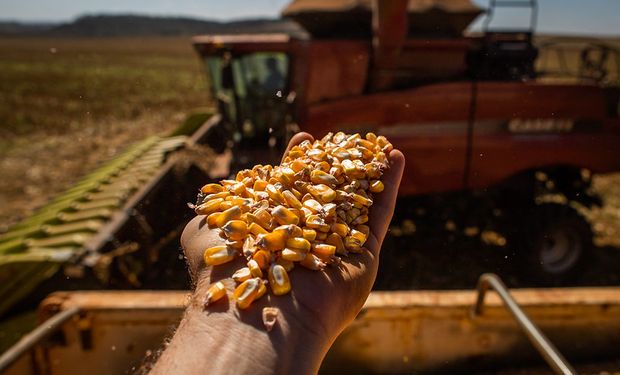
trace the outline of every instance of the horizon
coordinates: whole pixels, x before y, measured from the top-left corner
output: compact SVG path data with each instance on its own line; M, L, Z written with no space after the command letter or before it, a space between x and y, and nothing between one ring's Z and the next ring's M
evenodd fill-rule
M37 17L45 8L32 11L35 4L41 5L46 0L8 0L8 3L0 5L2 12L0 22L12 22L26 24L58 24L69 23L86 16L133 16L183 18L220 22L230 22L261 19L279 19L281 11L290 0L264 0L260 2L249 0L235 0L234 4L208 1L190 0L176 1L185 5L177 5L168 0L135 0L127 7L126 2L103 0L87 0L85 4L76 4L69 0L59 0L60 6L49 12L47 18ZM620 23L616 22L617 16L620 12L620 1L608 0L594 0L587 3L577 0L540 0L539 5L538 20L536 30L537 34L585 36L620 37ZM518 10L509 11L499 7L492 24L509 25L523 25L528 23L529 12ZM481 16L469 26L468 31L475 32L480 30L484 16ZM477 5L486 9L488 0L472 0ZM174 6L175 12L169 10Z

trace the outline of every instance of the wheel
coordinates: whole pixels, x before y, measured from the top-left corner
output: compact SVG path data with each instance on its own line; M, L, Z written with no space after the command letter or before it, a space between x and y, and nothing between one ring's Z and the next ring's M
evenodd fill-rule
M523 280L529 283L559 284L572 281L582 273L592 247L592 241L593 233L590 225L584 217L576 210L570 206L556 203L546 203L534 206L524 212L526 214L522 219L522 230L513 232L516 238L512 241L517 262L527 280Z

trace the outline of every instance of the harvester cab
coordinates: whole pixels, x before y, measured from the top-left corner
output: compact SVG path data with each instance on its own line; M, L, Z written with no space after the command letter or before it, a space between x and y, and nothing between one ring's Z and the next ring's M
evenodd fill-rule
M258 37L248 36L208 36L195 38L195 46L202 58L207 71L210 94L216 101L222 120L221 126L226 130L222 134L227 137L228 145L236 156L233 170L251 164L255 159L263 159L274 162L291 132L292 115L291 110L295 95L290 89L289 71L290 67L287 51L287 44L279 39L288 37L281 35L263 35ZM252 150L259 151L261 155L252 155ZM269 151L265 154L265 145L269 145Z

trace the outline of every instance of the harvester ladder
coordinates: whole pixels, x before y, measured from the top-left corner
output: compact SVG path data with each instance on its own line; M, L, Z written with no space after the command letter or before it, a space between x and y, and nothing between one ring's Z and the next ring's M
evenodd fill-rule
M576 375L577 373L558 350L530 319L525 313L514 299L506 286L496 274L490 273L486 273L481 275L478 281L477 288L478 293L476 302L472 310L472 317L476 317L482 315L485 296L487 291L491 289L495 290L504 304L504 305L514 318L519 326L525 333L530 341L542 356L556 374L567 375Z
M537 25L538 9L538 4L537 0L489 0L489 6L486 12L486 16L483 22L483 30L485 34L490 31L489 28L497 8L530 8L530 26L524 30L520 30L533 34Z

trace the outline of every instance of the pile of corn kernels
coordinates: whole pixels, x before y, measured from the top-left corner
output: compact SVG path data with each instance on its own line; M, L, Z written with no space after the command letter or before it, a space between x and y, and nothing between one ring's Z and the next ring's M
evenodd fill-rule
M290 293L291 285L288 274L296 265L319 271L327 265L339 262L340 256L360 252L369 234L368 219L369 209L373 203L373 193L380 193L384 188L381 177L388 164L387 156L393 147L385 137L369 133L363 139L359 134L349 135L339 132L313 142L305 141L289 150L280 166L260 165L238 172L234 180L223 180L220 184L212 183L202 187L195 210L198 215L206 215L209 228L220 228L226 244L205 249L204 260L207 265L217 266L241 257L247 260L246 266L237 270L232 276L237 284L233 297L238 308L245 309L266 293L268 284L274 296ZM227 295L223 282L216 282L208 289L205 301L206 306Z

